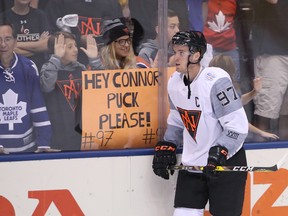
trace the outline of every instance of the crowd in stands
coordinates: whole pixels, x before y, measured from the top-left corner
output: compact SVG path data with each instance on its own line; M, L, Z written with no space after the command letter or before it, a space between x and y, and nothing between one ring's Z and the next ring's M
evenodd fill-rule
M288 140L288 95L287 91L288 81L288 32L286 11L288 11L288 0L168 0L167 17L158 17L159 2L154 0L13 0L2 0L0 9L0 51L1 95L0 104L5 105L5 98L12 97L19 101L27 102L27 113L17 112L26 118L22 122L16 119L4 120L3 110L0 116L0 153L19 152L47 152L81 150L81 121L77 117L81 111L81 71L89 69L96 70L158 67L159 49L163 49L160 44L164 40L167 51L167 67L175 66L173 48L170 40L179 31L194 30L203 32L208 43L208 50L203 59L203 65L208 66L212 57L220 57L229 60L230 68L226 68L239 95L251 94L244 105L249 121L255 126L247 140L253 142L265 142L275 140ZM73 95L68 96L62 93L66 81L77 86ZM224 59L214 59L210 66L225 67L218 62ZM23 71L20 77L18 71Z

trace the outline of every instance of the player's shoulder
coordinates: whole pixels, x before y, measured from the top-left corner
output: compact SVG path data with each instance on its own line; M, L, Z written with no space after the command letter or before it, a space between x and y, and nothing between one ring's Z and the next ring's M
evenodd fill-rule
M219 79L224 78L229 78L230 80L230 77L228 73L224 70L218 67L207 67L205 68L204 68L202 72L202 77L201 75L202 79L203 79L208 82L215 82Z
M169 78L168 83L169 84L183 82L182 79L183 81L183 76L184 76L183 74L177 71L176 71L172 73Z

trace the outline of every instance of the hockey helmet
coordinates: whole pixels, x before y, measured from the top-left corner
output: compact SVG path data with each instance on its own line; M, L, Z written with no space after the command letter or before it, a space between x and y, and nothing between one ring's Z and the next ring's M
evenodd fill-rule
M202 59L204 54L206 51L207 47L207 43L205 38L202 32L198 31L178 31L172 38L172 44L175 45L187 45L189 48L189 50L191 53L200 52L200 59Z

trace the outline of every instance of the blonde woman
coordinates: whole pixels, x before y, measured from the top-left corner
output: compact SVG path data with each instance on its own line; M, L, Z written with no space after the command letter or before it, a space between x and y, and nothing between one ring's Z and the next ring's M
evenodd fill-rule
M103 41L104 43L99 53L97 60L97 69L128 69L137 67L136 62L136 57L133 51L132 43L132 39L128 27L118 19L104 21Z
M236 82L233 79L236 69L232 59L230 56L219 54L214 57L209 64L210 67L219 67L226 71L231 76L233 83L236 88L238 91ZM247 93L242 95L241 98L242 104L245 105L252 100L261 89L262 87L262 78L258 77L253 80L253 90ZM275 134L273 134L262 130L256 127L249 123L249 131L253 133L257 134L267 139L277 140L280 138Z

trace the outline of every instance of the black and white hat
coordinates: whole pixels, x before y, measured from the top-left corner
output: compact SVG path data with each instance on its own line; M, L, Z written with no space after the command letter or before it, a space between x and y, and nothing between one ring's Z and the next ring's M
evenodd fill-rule
M103 40L105 45L108 45L119 38L120 37L127 35L130 36L130 32L128 28L125 24L121 22L119 18L111 20L105 20L103 24L104 27L103 32Z

